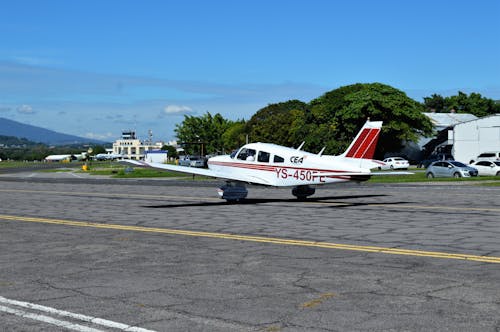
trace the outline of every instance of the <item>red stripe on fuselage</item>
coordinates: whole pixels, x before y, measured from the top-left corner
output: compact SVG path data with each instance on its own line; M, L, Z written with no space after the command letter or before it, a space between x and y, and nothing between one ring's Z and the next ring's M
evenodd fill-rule
M341 174L350 171L345 171L325 169L307 168L303 167L299 167L280 165L251 164L235 162L232 162L209 161L208 164L213 165L229 167L242 168L258 170L275 172L277 168L286 168L290 169L303 170L315 172L321 172L325 173L334 172L338 172L340 176Z

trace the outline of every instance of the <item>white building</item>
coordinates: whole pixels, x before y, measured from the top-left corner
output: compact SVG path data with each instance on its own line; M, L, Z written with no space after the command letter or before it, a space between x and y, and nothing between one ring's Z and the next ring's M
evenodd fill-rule
M161 150L150 150L145 152L145 161L155 163L167 163L168 159L168 156L167 151Z
M455 125L448 133L448 140L453 144L452 153L455 159L464 162L468 162L475 159L479 154L486 152L500 152L500 114L495 114L489 116L466 122Z
M122 158L136 160L144 160L145 158L146 151L157 150L161 149L165 143L161 142L157 142L153 143L150 139L148 142L143 142L136 137L135 131L126 131L122 132L122 139L117 140L113 144L113 154L122 156Z

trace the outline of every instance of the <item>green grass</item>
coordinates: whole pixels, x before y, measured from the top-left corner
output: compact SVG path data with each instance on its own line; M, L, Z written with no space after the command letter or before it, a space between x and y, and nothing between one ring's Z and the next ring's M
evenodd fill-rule
M92 175L107 175L113 178L143 178L176 177L182 177L189 178L193 176L187 175L181 173L175 172L165 171L148 168L138 168L126 167L122 165L120 167L100 168L96 168L92 166L89 172Z
M31 162L15 161L14 161L1 161L0 164L0 168L10 168L25 167L35 163Z
M376 183L396 183L419 182L479 182L488 181L488 185L500 185L500 177L490 176L482 176L466 178L439 178L427 179L425 175L425 171L418 170L413 173L415 174L405 175L390 175L391 171L387 171L387 175L372 176L369 182ZM411 169L410 172L414 172Z

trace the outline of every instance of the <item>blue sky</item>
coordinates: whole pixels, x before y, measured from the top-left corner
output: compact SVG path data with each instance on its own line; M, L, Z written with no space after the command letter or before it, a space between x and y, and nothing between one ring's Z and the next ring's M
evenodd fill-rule
M500 99L500 2L495 0L467 1L326 0L179 1L161 0L129 1L125 0L37 1L3 1L0 8L0 116L66 133L111 141L119 137L122 129L135 129L143 139L151 128L155 139L173 140L175 124L182 122L185 114L196 115L220 113L228 119L248 119L259 109L270 103L298 99L306 102L340 86L357 83L381 82L402 90L417 101L434 93L450 96L458 91L477 92L488 98Z

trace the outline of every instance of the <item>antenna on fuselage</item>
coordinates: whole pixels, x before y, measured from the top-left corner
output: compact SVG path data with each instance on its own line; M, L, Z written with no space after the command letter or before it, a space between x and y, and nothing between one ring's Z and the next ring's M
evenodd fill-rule
M318 154L319 157L321 157L326 147L327 146L323 147L319 153Z
M297 149L297 151L301 150L303 146L305 143L305 141L303 141Z

